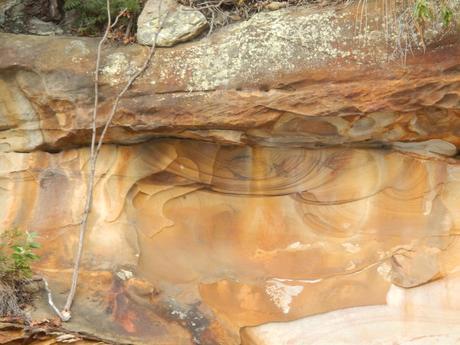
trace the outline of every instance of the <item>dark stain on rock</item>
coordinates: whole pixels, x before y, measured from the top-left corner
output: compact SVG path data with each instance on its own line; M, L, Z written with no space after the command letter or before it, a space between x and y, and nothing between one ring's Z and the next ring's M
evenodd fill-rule
M156 335L162 335L165 331L161 322L155 320L156 318L155 312L151 310L148 306L141 305L130 299L128 294L126 292L125 282L117 277L114 277L111 290L108 294L108 304L105 312L111 316L116 325L122 329L126 334L138 337L150 337Z
M199 345L218 345L217 341L211 338L207 331L210 324L208 319L199 308L200 303L185 306L178 304L174 299L170 299L161 307L161 312L165 318L173 320L189 331L191 335L193 343Z

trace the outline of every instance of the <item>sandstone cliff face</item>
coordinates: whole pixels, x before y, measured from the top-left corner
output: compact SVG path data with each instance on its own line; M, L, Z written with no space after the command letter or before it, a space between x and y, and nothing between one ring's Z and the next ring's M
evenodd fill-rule
M161 136L200 139L223 143L303 146L311 147L361 143L391 146L395 142L409 142L441 139L458 147L458 118L460 63L459 35L446 36L424 54L408 55L405 65L379 31L378 17L368 36L358 36L353 8L343 10L325 9L313 12L308 8L262 13L248 21L219 32L207 39L169 49L159 49L150 68L123 99L107 141L126 144L145 141ZM3 138L2 151L58 150L88 144L93 97L93 76L97 39L51 38L0 34L1 103ZM148 51L147 47L131 46L106 49L102 67L100 125L104 123L114 98L129 76L140 68Z
M454 345L460 335L458 284L460 209L460 166L455 156L460 143L460 43L456 34L408 58L405 64L395 58L382 37L371 34L366 42L356 42L351 8L342 11L299 9L262 14L201 41L158 51L152 66L123 99L98 161L94 208L90 217L79 287L72 320L64 328L119 343L172 344L312 344L369 344L376 339L384 344L420 344L423 338ZM43 246L36 270L48 278L60 306L68 289L87 183L94 60L97 39L51 38L0 34L0 228L16 227L38 231ZM103 124L117 91L148 53L144 46L109 47L104 56L99 125ZM53 317L43 297L31 315L36 320Z

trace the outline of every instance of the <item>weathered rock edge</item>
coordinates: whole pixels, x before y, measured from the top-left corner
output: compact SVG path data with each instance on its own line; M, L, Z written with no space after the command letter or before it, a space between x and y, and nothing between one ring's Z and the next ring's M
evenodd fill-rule
M156 137L189 138L235 144L288 145L311 147L346 144L363 146L390 145L397 143L436 139L433 151L452 155L460 145L460 37L455 30L434 45L429 45L426 52L416 51L403 63L387 42L380 30L379 16L372 13L367 35L357 34L354 10L350 7L341 10L308 8L283 10L258 14L249 20L227 28L203 40L167 49L159 49L150 68L134 85L122 101L106 140L112 143L127 144L146 141ZM35 150L55 151L88 144L90 137L90 121L93 102L93 83L97 38L46 37L0 34L0 151L28 152ZM99 127L104 123L114 98L129 76L140 67L149 49L138 45L105 47L103 60Z

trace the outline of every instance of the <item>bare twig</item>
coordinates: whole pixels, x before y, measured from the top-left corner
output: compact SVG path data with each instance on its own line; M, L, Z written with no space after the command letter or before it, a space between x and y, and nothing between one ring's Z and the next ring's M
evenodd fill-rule
M125 41L127 39L128 39L132 29L132 27L134 23L134 18L132 15L129 19L129 21L126 28L124 36Z
M53 300L52 293L49 287L49 285L47 281L44 277L39 277L39 280L43 281L45 289L46 293L47 291L48 303L53 310L59 317L60 319L64 321L66 318L66 316L62 314L55 304Z
M111 26L110 25L110 29L113 29L115 27L118 22L119 18L123 16L126 12L127 14L127 8L124 9L119 13L115 19L115 20ZM110 23L110 13L109 15L109 25Z
M63 321L68 321L71 317L70 309L76 292L78 281L79 270L83 248L84 237L92 202L94 179L90 174L87 188L87 192L85 205L80 226L80 231L79 240L76 257L75 258L71 287L63 310L60 316ZM100 62L102 46L107 39L111 28L110 0L107 0L107 7L108 21L106 30L103 37L98 45L96 63L94 88L95 92L94 106L92 118L92 133L90 157L90 166L91 172L95 164L96 127L97 112L98 108L98 92L99 74ZM116 19L117 21L121 14Z
M88 181L86 199L79 229L79 238L76 256L74 262L70 291L67 297L65 305L62 311L57 308L52 299L52 295L48 285L47 280L43 278L48 295L48 303L57 315L64 321L70 320L71 316L71 308L77 290L80 267L83 250L84 240L89 216L91 212L93 199L96 167L98 155L104 141L104 138L116 112L121 99L135 81L147 68L154 54L158 35L168 14L167 11L161 21L158 29L154 36L154 39L147 58L142 66L127 82L124 88L120 91L115 100L98 141L97 138L97 116L99 101L99 74L102 46L107 39L111 29L115 26L121 16L125 14L126 10L121 11L111 24L110 4L110 0L107 0L107 7L108 21L106 30L103 37L99 43L97 51L94 85L95 96L94 101L94 107L92 117L92 132L90 154L90 171ZM161 15L161 10L162 0L159 3L159 12Z
M109 117L106 122L100 137L96 150L95 155L96 160L100 150L103 143L103 140L117 110L119 102L123 96L128 90L137 78L145 71L149 64L151 59L155 52L156 48L156 44L158 37L158 35L167 17L168 13L166 13L161 20L157 31L154 35L153 43L150 49L149 54L142 67L130 78L125 86L117 96L112 107ZM161 16L161 0L159 6L159 12Z

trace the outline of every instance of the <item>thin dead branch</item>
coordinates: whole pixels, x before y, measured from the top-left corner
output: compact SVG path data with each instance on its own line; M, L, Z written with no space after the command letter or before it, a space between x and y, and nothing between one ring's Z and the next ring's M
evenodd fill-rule
M99 92L98 91L100 62L102 46L107 39L109 33L112 26L111 22L110 5L110 0L107 0L107 9L108 21L106 30L103 37L100 41L98 45L96 61L95 80L94 86L95 94L94 106L92 120L92 135L90 157L90 168L91 170L88 182L86 199L82 219L80 224L79 239L76 257L75 258L72 278L71 287L64 308L60 317L64 321L68 321L71 317L70 309L74 299L78 283L79 271L83 249L83 244L89 215L92 203L94 179L92 172L95 165L96 126L97 114L99 98L98 99ZM120 14L116 19L117 21Z
M128 81L124 88L122 90L117 96L115 100L108 119L105 124L98 143L95 154L95 158L96 160L100 150L103 143L103 140L116 112L119 103L121 99L131 86L134 82L147 68L154 54L156 49L156 45L158 34L162 27L167 16L167 12L163 17L160 23L158 31L155 33L153 43L150 49L148 56L143 65ZM161 3L161 1L159 6L161 10ZM160 9L158 13L162 13Z
M52 295L52 293L49 287L48 281L43 277L39 277L39 280L43 281L45 290L47 294L48 302L48 303L55 313L57 314L60 319L64 321L66 318L67 317L63 314L61 312L57 307L54 302Z
M97 161L98 155L103 144L106 133L116 113L120 100L139 76L146 70L155 52L158 34L163 25L168 13L163 16L158 29L154 36L153 44L143 65L134 75L130 77L123 89L118 93L102 131L97 141L97 117L99 102L99 74L102 46L107 41L110 31L116 24L121 16L125 14L126 10L119 13L112 25L110 11L110 0L107 0L107 7L108 21L106 30L103 37L99 42L97 51L95 75L94 86L95 93L93 114L92 115L92 133L90 153L90 170L88 180L85 203L79 230L79 237L77 251L74 262L70 291L67 297L65 305L62 311L57 308L53 301L51 291L45 278L43 279L48 296L48 303L62 321L68 321L71 317L71 308L74 300L78 285L78 281L85 236L88 225L88 219L92 209L93 198L94 194L94 185ZM162 0L159 3L159 13L161 13Z

